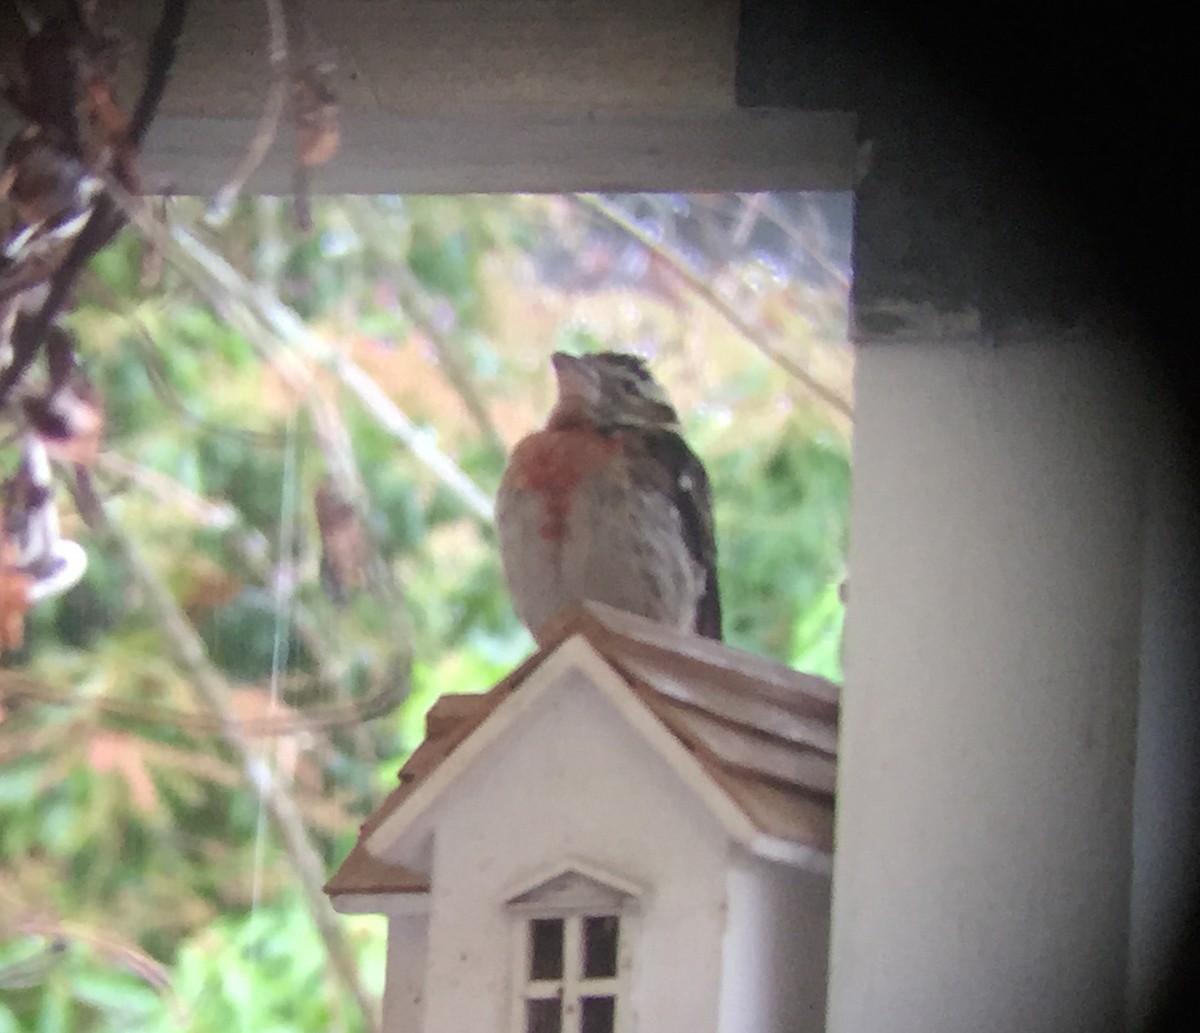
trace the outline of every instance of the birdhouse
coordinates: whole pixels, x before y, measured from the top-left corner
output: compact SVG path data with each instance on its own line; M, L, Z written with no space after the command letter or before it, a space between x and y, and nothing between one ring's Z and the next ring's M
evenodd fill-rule
M400 784L363 826L358 842L325 889L342 913L383 913L390 919L383 1029L390 1032L663 1033L807 1031L823 1029L828 943L833 802L838 707L837 687L823 679L590 602L564 612L544 647L484 695L445 695L429 712L426 739L400 771Z

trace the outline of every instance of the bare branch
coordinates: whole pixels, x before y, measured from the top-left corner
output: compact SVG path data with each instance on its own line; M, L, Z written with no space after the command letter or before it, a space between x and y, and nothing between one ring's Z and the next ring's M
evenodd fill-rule
M106 929L65 922L53 915L28 911L22 914L10 915L15 901L4 901L10 917L0 923L0 933L6 938L14 934L40 938L47 942L42 951L22 961L0 969L0 987L12 989L42 983L63 959L65 946L70 943L77 943L90 949L110 963L133 973L163 998L176 1025L184 1029L190 1025L189 1018L175 994L167 968L135 944Z
M123 223L120 213L109 197L101 195L95 202L85 225L72 242L61 264L53 273L47 295L33 318L24 323L14 335L12 360L0 373L0 407L4 404L11 389L25 374L38 354L45 333L63 309L86 262L111 241ZM168 82L187 8L187 0L164 0L163 12L149 49L145 82L128 130L128 142L135 148L140 145L152 121ZM64 132L72 128L75 119L73 111L66 119L68 124L56 127Z
M139 947L109 931L65 923L58 919L45 915L26 915L15 922L17 929L27 935L43 937L57 943L72 941L87 945L112 962L132 972L158 992L170 994L171 986L168 970Z
M240 722L241 733L256 737L280 736L300 732L349 727L355 735L356 746L364 759L375 759L364 724L392 712L408 694L410 657L408 633L393 635L389 662L364 700L353 700L348 696L344 678L339 675L324 623L304 605L294 605L290 623L317 666L314 685L338 697L340 702L328 706L308 707L300 714ZM270 573L261 536L244 525L236 510L226 503L216 504L193 493L170 477L136 464L112 452L102 452L97 459L97 469L127 478L168 505L175 506L199 524L221 531L224 543L234 552L238 563L265 583ZM109 711L177 725L195 731L212 733L222 730L205 715L182 712L175 709L112 701ZM75 491L77 505L103 517L99 497L81 498L78 484ZM0 677L0 695L15 690ZM70 699L52 700L42 694L43 701L66 702Z
M435 443L431 435L421 430L361 367L313 333L294 312L270 292L251 283L185 227L174 225L166 232L119 185L110 181L107 188L135 227L190 277L194 285L263 353L276 361L284 375L308 378L300 354L335 374L371 415L390 435L399 441L460 500L464 507L482 522L492 522L492 500ZM293 350L279 348L280 340Z
M279 450L284 446L280 434L230 426L207 420L190 410L175 388L170 383L167 365L159 353L157 343L144 322L134 311L127 309L125 315L134 326L137 332L133 339L134 346L140 353L150 386L156 396L174 415L182 423L190 425L210 435L240 440L253 447Z
M484 402L468 363L461 358L454 343L438 332L418 315L415 322L436 352L439 363L448 381L458 394L463 404L490 448L502 457L507 449ZM405 293L402 285L399 293Z
M760 216L769 220L786 234L789 239L798 247L834 281L841 290L850 291L851 283L845 272L823 254L819 248L813 246L793 222L781 211L778 202L769 194L741 195L745 197L760 197L765 199L760 209Z
M228 722L220 716L207 712L188 710L142 701L134 701L63 691L19 671L0 669L0 703L24 700L55 706L72 707L86 706L97 713L176 727L199 735L224 735L229 729ZM402 674L392 667L382 679L383 686L362 703L338 704L332 706L252 719L234 718L233 728L237 735L255 739L277 738L344 727L355 727L392 712L402 699Z
M763 333L716 293L709 284L674 253L657 243L629 217L597 194L575 195L579 203L619 227L631 236L642 246L659 258L701 298L762 353L796 379L821 401L848 418L852 418L853 412L849 402L827 386L821 383L783 352Z
M293 212L295 225L302 233L311 231L311 169L328 161L339 147L338 107L335 95L328 81L327 68L316 60L313 53L309 29L300 0L281 0L285 13L292 43L288 57L289 115L294 132L295 146L293 165Z
M247 152L227 183L222 186L210 201L205 214L206 221L211 225L221 225L225 221L249 179L262 163L274 142L287 99L289 86L288 61L288 30L285 13L280 0L265 0L270 36L269 60L273 78L264 110Z
M164 0L163 11L148 51L145 81L130 123L129 135L134 147L140 147L157 111L168 82L175 58L179 39L182 32L188 4L186 0Z
M473 377L468 364L459 358L455 344L440 327L435 308L436 302L403 261L398 259L392 263L389 277L396 289L400 306L408 318L433 347L446 378L458 394L468 413L491 448L503 456L506 448ZM357 230L387 253L395 246L385 238L384 226L372 213L358 221Z
M205 528L224 530L233 526L238 518L235 508L227 503L214 503L194 493L172 478L135 462L110 449L99 453L96 460L96 469L132 481L167 505L183 512L189 519Z
M359 979L356 961L324 892L324 863L310 840L299 807L284 786L273 775L241 733L228 685L210 662L204 644L164 584L142 558L133 543L111 518L106 519L106 538L140 590L165 639L170 654L220 724L222 738L231 749L263 803L280 839L338 979L356 1000L368 1033L377 1033L376 1008Z
M13 335L13 355L10 364L0 372L0 408L4 404L11 389L27 372L37 355L46 332L63 309L86 262L110 241L120 227L121 219L115 213L115 207L106 196L98 199L86 224L72 243L62 263L54 273L45 299L34 316L27 320L19 318L17 328Z

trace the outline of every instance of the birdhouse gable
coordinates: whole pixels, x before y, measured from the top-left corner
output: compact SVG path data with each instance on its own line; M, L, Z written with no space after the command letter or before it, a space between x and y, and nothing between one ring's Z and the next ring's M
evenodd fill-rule
M603 871L585 861L573 860L565 867L559 865L551 870L555 873L547 877L542 873L533 883L525 885L506 900L506 905L510 910L536 912L549 911L554 913L573 911L620 912L627 911L646 895L646 889L624 878Z
M618 712L628 726L657 753L718 820L730 838L752 849L761 832L742 807L720 786L684 742L674 735L633 687L596 650L582 634L573 634L553 648L522 682L509 688L508 696L488 711L445 758L410 790L402 802L365 836L366 851L389 863L412 864L418 850L423 850L437 822L436 812L450 790L532 712L545 705L546 697L583 681Z

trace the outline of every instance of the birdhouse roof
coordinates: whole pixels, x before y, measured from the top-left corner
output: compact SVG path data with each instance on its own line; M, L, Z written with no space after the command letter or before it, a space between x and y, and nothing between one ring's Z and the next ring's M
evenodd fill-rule
M331 896L350 894L422 894L430 889L425 875L379 859L380 841L400 833L411 813L423 808L455 766L448 759L465 760L478 733L505 702L517 696L543 664L556 655L578 665L597 657L609 676L601 679L635 709L680 769L722 815L732 834L759 853L786 862L826 867L831 848L839 689L828 680L598 604L588 602L563 611L541 649L483 695L443 695L427 714L427 737L399 771L400 784L364 823L356 845L325 888Z

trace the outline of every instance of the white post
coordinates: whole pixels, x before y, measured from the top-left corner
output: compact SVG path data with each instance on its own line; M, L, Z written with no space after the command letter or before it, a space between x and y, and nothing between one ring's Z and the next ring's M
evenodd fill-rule
M1187 427L1166 406L1150 463L1142 621L1141 682L1134 806L1129 1012L1132 1028L1143 1029L1154 1017L1163 991L1197 905L1197 860L1200 856L1200 671L1200 517L1200 465Z
M1096 347L887 344L863 348L858 359L850 561L852 588L840 749L829 1012L829 1033L1066 1033L1119 1028L1123 1017L1129 920L1131 810L1136 722L1144 480L1139 373Z

